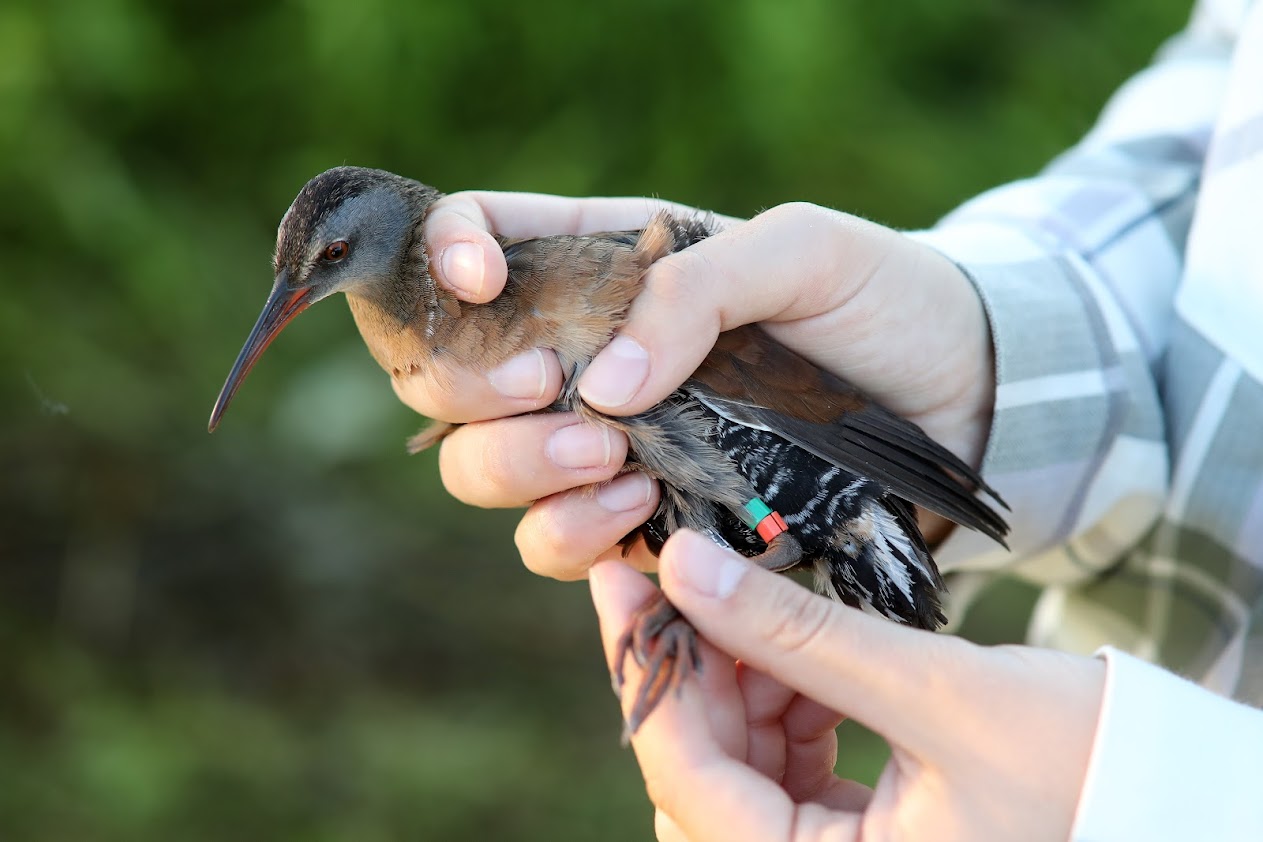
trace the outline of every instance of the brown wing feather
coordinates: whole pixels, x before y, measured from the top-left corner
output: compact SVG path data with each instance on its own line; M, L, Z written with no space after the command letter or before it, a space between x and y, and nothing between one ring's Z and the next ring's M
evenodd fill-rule
M776 407L778 413L816 424L828 424L849 413L860 412L873 403L866 396L770 338L765 332L754 326L745 326L720 334L712 351L692 377L692 381L706 387L716 396L765 408Z
M856 388L776 342L757 326L747 326L721 334L712 352L683 388L729 420L772 432L833 464L877 481L898 496L983 533L1002 543L1009 526L991 507L973 496L979 488L1004 507L1004 502L974 469L926 435L920 427L888 410Z

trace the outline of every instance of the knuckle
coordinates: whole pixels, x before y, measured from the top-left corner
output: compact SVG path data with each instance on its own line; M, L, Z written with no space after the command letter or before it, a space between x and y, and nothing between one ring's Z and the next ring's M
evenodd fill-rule
M530 510L519 522L514 535L514 541L524 565L532 573L542 576L550 576L555 559L546 549L541 547L541 531L538 524L531 522L539 520L537 516L533 517L534 511Z
M394 393L399 401L417 413L430 417L436 417L438 413L426 381L424 377L417 375L392 376L390 380Z
M487 507L504 497L512 486L513 464L512 454L500 437L487 434L483 421L462 426L440 444L439 459L440 478L448 492L466 504L483 507Z
M394 373L391 378L393 387L399 399L415 411L430 418L441 419L455 423L476 420L472 413L467 389L462 389L461 384L469 382L468 372L444 360L435 360L433 365L426 366L423 370L406 373Z
M793 225L800 225L804 223L821 219L826 215L826 211L822 207L809 202L801 201L794 201L775 206L762 215L771 222Z
M665 303L674 304L696 303L705 297L704 293L715 285L722 272L719 266L701 249L688 249L675 253L654 264L647 274L645 282L646 292Z
M439 229L444 234L467 232L486 232L490 229L479 200L485 195L477 191L460 191L440 198L432 207L427 218L427 232L432 233Z
M515 461L513 448L507 446L503 436L485 435L488 425L481 425L478 431L481 445L478 449L477 464L478 477L487 487L502 491L513 484Z
M515 544L525 567L534 574L564 581L573 581L583 577L592 561L576 557L574 548L576 543L563 519L557 516L556 501L550 501L551 505L537 504L531 507L519 522L514 535Z
M767 632L767 640L775 649L789 653L803 653L812 651L822 646L833 627L835 612L834 606L825 598L819 597L792 583L785 583L788 587L781 587L771 606L772 623Z
M689 265L691 261L682 252L654 264L646 275L645 289L650 295L667 303L681 303L688 300L692 291L695 287Z

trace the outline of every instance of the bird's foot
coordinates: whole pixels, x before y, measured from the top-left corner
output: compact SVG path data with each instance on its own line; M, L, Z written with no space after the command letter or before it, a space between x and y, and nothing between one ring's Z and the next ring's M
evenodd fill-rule
M750 558L751 561L772 572L783 572L796 566L801 562L803 555L803 549L801 543L794 536L787 532L781 532L773 537L763 552Z
M660 592L635 613L629 626L618 642L613 662L612 679L614 691L621 699L624 686L624 663L629 653L643 670L642 680L626 722L624 741L633 734L664 698L667 691L674 686L678 694L689 673L700 673L702 666L696 630Z

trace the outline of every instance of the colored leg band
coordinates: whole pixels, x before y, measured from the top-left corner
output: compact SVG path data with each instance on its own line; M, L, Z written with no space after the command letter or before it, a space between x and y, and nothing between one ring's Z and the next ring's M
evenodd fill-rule
M787 526L782 516L778 513L773 511L765 502L758 498L753 498L744 505L744 513L742 518L746 526L755 531L765 542L769 542L777 535L787 531Z
M756 530L759 535L765 542L770 543L775 536L787 531L787 525L781 515L776 512L772 512L769 516L764 519L757 525Z
M767 517L772 514L772 510L765 502L758 498L753 498L744 505L744 512L742 519L747 527L751 529L756 529L757 525Z

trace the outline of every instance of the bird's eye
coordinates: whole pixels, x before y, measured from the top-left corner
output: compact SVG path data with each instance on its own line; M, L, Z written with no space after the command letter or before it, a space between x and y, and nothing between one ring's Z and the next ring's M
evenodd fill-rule
M337 241L327 246L323 253L323 257L326 261L333 262L339 261L346 257L349 252L349 244L345 241Z

